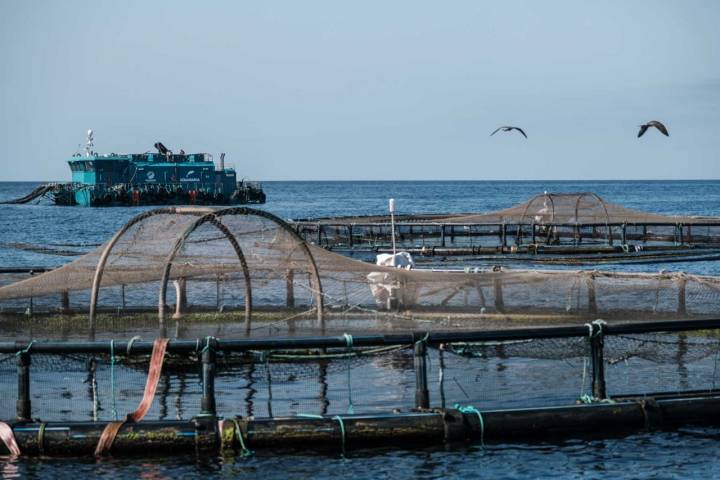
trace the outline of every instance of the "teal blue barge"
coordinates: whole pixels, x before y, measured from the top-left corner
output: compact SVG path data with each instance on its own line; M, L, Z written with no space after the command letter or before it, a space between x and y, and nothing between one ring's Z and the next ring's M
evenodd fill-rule
M72 173L72 183L54 185L50 193L56 204L65 205L96 206L202 204L213 205L264 203L266 198L261 186L254 182L238 182L235 169L224 167L224 153L217 168L211 155L206 153L173 153L158 141L155 145L157 153L129 154L99 154L93 151L92 131L89 131L85 154L75 154L68 162Z

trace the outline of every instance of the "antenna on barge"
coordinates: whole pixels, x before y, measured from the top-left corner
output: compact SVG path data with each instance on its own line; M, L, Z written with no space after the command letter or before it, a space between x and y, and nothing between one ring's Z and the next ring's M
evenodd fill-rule
M85 150L85 156L89 157L92 156L93 152L94 143L93 142L94 138L93 137L94 133L92 129L87 130L87 140Z

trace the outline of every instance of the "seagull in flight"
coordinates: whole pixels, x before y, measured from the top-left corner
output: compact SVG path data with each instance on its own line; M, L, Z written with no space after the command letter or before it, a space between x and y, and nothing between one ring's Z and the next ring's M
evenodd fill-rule
M638 138L642 136L650 127L656 127L660 132L666 136L669 136L668 130L666 128L661 122L653 120L646 123L647 124L640 125L640 129L638 134Z
M501 130L504 132L509 132L513 130L517 130L518 131L526 138L527 138L527 136L523 130L521 128L512 126L502 126L493 131L490 136L494 135L496 133Z

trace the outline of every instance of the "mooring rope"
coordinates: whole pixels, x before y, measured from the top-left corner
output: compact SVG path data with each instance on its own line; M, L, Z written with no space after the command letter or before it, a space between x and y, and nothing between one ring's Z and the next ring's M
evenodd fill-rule
M239 423L236 418L233 418L232 421L234 424L236 437L237 437L241 447L240 455L244 458L254 455L254 452L246 447L244 440L242 431L240 427Z
M37 440L38 444L38 452L41 456L44 455L45 435L45 431L47 426L47 422L42 422L38 430L38 436Z
M34 340L31 340L25 349L22 349L16 352L16 356L21 356L19 355L25 354L29 352L32 346L35 342Z
M340 427L341 435L341 445L342 451L341 455L344 460L347 457L345 456L346 452L346 432L343 420L341 416L337 415L333 417L333 419L338 421Z
M354 408L352 398L351 372L351 362L349 358L346 363L347 363L347 379L348 401L348 405L347 414L354 414ZM343 336L345 339L348 352L349 354L352 349L353 343L353 336L344 332Z
M338 422L340 428L341 438L341 458L346 459L345 452L346 454L346 431L343 419L340 415L336 415L331 418ZM324 416L315 414L303 414L301 413L296 415L296 417L303 418L323 420L327 419Z
M484 447L484 430L485 432L484 420L480 411L473 406L470 405L464 406L455 403L454 408L464 414L476 414L479 420L480 432L480 436L481 446Z
M101 435L95 450L95 456L101 456L108 453L119 431L125 423L136 423L142 420L148 412L152 404L161 372L167 346L169 339L165 338L159 338L154 341L148 373L143 398L135 411L127 415L126 419L121 421L114 421L107 424Z

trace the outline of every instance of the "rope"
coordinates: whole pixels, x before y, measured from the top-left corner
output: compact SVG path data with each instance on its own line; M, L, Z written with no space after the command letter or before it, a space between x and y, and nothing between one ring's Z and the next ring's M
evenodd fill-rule
M593 404L598 403L611 404L615 404L616 402L610 398L602 399L595 397L591 395L585 394L586 395L581 395L578 401L583 404Z
M136 423L142 420L148 412L152 404L161 372L164 359L165 353L169 339L165 338L159 338L154 341L152 353L143 398L135 411L127 415L125 420L111 422L107 424L101 435L95 450L95 456L101 456L108 453L119 431L125 423Z
M351 372L351 363L349 359L347 361L347 379L348 401L348 406L347 413L352 415L354 412L354 408L352 398ZM352 348L353 344L353 336L344 332L343 337L345 338L348 354Z
M346 459L345 455L346 451L346 433L344 423L342 417L339 415L337 415L333 417L333 419L338 421L340 427L341 435L341 445L342 451L341 455L343 459Z
M110 342L110 384L111 390L112 412L113 421L118 421L118 415L116 405L115 378L115 372L116 358L114 348L114 340L111 339Z
M603 332L603 326L608 324L607 323L607 322L601 319L597 319L592 322L592 325L597 325L598 327L598 332L594 335L596 336L600 336Z
M335 420L339 423L341 436L341 445L342 451L341 455L343 459L346 459L345 455L346 451L346 432L343 420L340 415L332 416L332 420ZM323 420L326 418L321 415L313 414L303 414L301 413L296 415L296 417L303 418Z
M466 406L462 406L459 404L455 404L454 407L459 411L464 414L476 414L479 420L481 446L484 447L484 432L485 428L484 425L484 421L481 412L474 407L470 405Z
M205 339L205 345L201 351L200 350L200 354L204 353L213 349L210 344L211 340L216 340L215 337L211 336L206 336Z
M21 452L17 444L12 428L6 423L0 421L0 439L3 443L11 456L15 457L19 456Z
M138 341L142 339L142 337L138 335L133 337L128 341L127 348L127 355L130 356L132 347L135 341Z
M19 355L25 354L29 352L31 348L34 343L34 340L31 340L25 349L19 350L20 351L16 352L16 356L21 356Z
M244 440L242 431L238 422L237 419L233 418L232 421L234 423L235 429L234 429L236 437L237 437L240 444L241 448L240 454L242 458L246 458L250 456L254 455L254 452L246 447Z
M38 452L41 456L44 455L45 433L47 423L43 422L40 426L38 430Z

